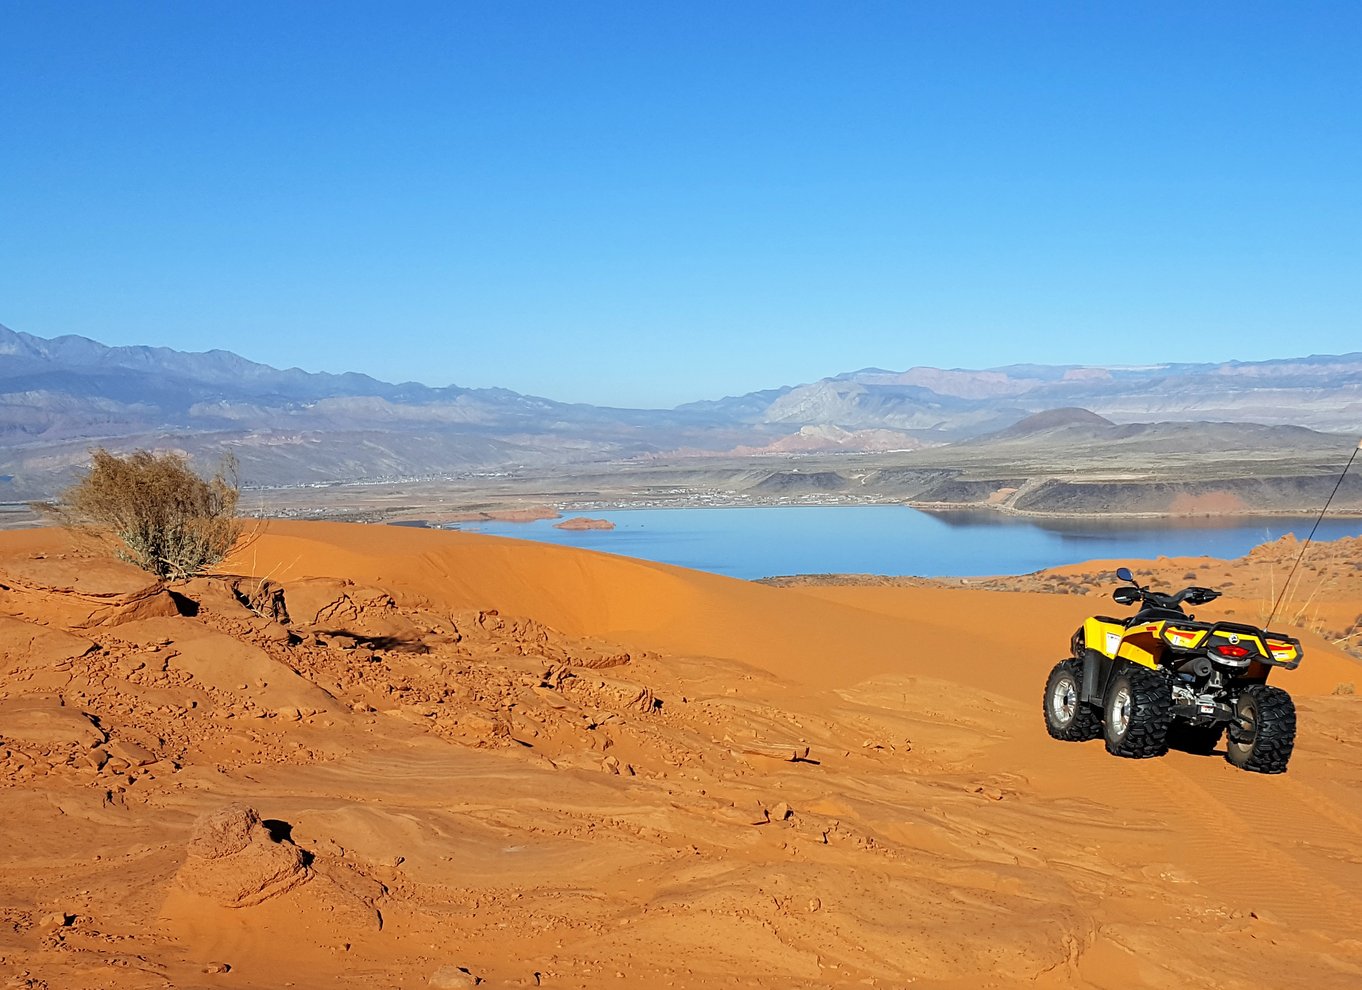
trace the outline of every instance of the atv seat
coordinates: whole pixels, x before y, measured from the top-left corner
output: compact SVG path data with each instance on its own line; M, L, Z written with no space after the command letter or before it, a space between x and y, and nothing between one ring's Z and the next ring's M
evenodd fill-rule
M1165 620L1185 620L1189 617L1179 609L1164 608L1149 606L1142 609L1134 615L1125 620L1124 625L1128 628L1146 622Z

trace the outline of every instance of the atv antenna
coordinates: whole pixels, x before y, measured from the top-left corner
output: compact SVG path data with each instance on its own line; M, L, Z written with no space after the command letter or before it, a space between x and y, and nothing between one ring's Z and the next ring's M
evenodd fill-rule
M1362 440L1356 445L1336 484L1315 522L1273 606L1272 611L1264 625L1265 630L1269 628L1293 578L1317 530L1319 525L1357 455L1362 449Z

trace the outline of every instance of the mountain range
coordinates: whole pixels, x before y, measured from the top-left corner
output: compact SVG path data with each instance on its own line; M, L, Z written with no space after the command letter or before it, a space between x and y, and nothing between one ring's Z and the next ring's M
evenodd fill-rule
M556 401L497 388L479 389L386 383L360 373L333 374L277 369L221 349L195 354L162 347L110 347L77 335L47 339L0 327L0 501L45 497L69 481L86 461L89 447L177 449L210 460L227 448L236 454L248 485L274 486L397 479L669 455L712 456L906 450L959 442L1004 431L1030 416L1059 408L1082 408L1116 423L1211 421L1303 426L1329 432L1362 432L1362 353L1255 362L1172 363L1133 367L1019 365L983 370L914 368L901 372L867 368L812 382L657 410L622 409Z

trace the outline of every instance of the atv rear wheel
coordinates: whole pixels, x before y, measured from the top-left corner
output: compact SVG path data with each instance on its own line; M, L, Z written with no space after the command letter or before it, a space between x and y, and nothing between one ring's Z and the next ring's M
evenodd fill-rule
M1101 735L1101 716L1097 709L1081 700L1082 662L1075 659L1067 659L1058 663L1051 671L1045 688L1043 708L1047 730L1052 738L1067 741L1089 741Z
M1144 758L1160 756L1167 752L1167 738L1172 719L1173 702L1170 682L1165 672L1129 664L1116 674L1108 690L1104 707L1104 736L1107 749L1114 755L1130 758Z
M1231 764L1246 770L1263 773L1284 773L1293 750L1296 732L1296 715L1293 701L1286 691L1263 684L1255 684L1242 689L1235 704L1236 719L1229 724L1226 757Z

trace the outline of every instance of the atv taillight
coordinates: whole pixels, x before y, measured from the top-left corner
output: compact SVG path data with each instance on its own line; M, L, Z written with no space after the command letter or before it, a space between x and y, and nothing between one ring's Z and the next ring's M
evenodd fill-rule
M1215 653L1223 657L1231 659L1242 659L1249 656L1249 650L1242 646L1225 644L1221 644L1212 648Z

